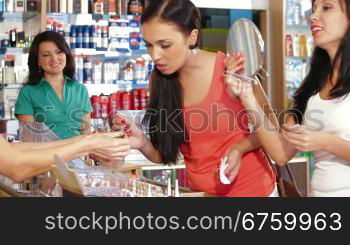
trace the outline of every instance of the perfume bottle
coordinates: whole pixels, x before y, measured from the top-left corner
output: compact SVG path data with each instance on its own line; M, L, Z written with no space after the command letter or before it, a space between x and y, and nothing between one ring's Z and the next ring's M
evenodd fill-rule
M14 10L14 0L6 0L5 3L5 11L8 12L13 12Z
M16 47L17 37L17 33L16 29L11 29L13 30L10 30L9 34L10 46L12 47Z

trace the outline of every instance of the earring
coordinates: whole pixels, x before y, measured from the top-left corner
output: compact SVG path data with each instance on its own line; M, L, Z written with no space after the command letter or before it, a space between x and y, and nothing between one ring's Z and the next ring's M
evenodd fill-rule
M41 73L42 73L42 69L41 66L38 66L39 68L38 72Z

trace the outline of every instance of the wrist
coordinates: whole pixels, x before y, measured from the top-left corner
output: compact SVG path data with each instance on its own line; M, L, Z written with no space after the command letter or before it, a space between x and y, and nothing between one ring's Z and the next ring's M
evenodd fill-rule
M258 109L259 108L259 104L254 95L252 98L241 100L242 105L247 109L254 110Z
M233 152L231 151L235 151L237 152L241 155L245 154L246 152L244 148L244 147L239 144L234 145L233 147L231 147L230 151Z
M318 138L319 146L321 150L329 152L332 152L332 149L331 149L334 144L332 144L332 136L334 135L326 133L322 133L321 137Z
M79 140L78 143L79 144L83 154L93 153L94 146L95 142L95 140L93 140L93 135L81 135Z
M145 150L147 146L147 145L151 143L149 139L147 138L145 134L142 134L141 144L140 145L138 149L139 151L144 152L145 152Z

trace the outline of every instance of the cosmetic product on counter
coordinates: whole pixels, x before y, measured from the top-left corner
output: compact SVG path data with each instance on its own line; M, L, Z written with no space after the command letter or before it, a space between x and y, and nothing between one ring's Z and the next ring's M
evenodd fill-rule
M67 13L67 0L60 0L59 5L59 12L62 13Z
M72 14L73 14L74 10L73 12L73 5L74 7L73 2L73 0L67 0L67 13Z
M17 32L17 42L16 46L19 48L25 48L25 32L23 31L19 31L21 32Z
M25 0L15 0L15 12L24 12L25 10Z
M167 180L167 195L168 197L172 196L171 181L171 180L169 177Z
M104 5L103 0L98 0L94 3L93 12L95 14L104 14Z
M13 30L10 30L9 34L10 46L12 47L16 47L17 39L17 33L16 29L11 29Z
M5 57L5 61L3 71L3 83L7 84L16 83L16 76L14 68L14 61L15 57L12 55L8 55Z
M38 11L38 1L36 0L27 0L26 6L26 10L29 12L30 11Z
M117 14L116 9L116 1L114 0L109 0L108 7L108 14L111 15L115 15Z
M81 3L81 13L84 14L88 14L89 12L89 7L88 0L82 0Z
M5 11L8 12L13 12L14 10L14 0L5 0Z
M73 4L73 13L77 14L81 13L81 0L72 0L74 1Z

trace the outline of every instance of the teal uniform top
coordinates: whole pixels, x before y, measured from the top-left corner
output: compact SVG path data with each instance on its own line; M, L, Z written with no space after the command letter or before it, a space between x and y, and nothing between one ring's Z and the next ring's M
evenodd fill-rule
M75 136L80 135L82 126L83 116L93 111L92 108L87 90L85 86L65 76L64 80L63 99L61 100L47 80L46 81L43 77L37 85L24 85L21 89L15 105L15 114L33 115L36 122L40 122L45 124L48 127L61 139L66 139Z

